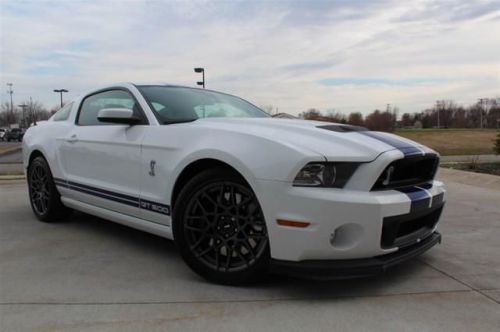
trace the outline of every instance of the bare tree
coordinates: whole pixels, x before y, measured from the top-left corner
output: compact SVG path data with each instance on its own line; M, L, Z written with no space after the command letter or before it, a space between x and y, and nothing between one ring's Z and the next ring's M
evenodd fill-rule
M308 120L318 120L323 117L320 110L313 108L312 108L299 114L299 117Z
M365 124L368 128L372 130L383 131L394 131L394 115L391 111L387 111L381 112L380 110L376 110L367 116L365 120Z
M26 110L25 119L25 126L27 127L32 125L36 125L37 121L46 120L50 115L51 114L47 111L42 103L38 101L34 101L30 99L30 100L24 103L25 104L29 106Z
M263 105L259 107L266 112L268 114L272 116L278 114L278 108L274 108L274 106L272 105Z
M12 111L11 106L9 102L5 102L0 105L0 125L2 126L9 127L10 125L18 122L18 111L15 107Z

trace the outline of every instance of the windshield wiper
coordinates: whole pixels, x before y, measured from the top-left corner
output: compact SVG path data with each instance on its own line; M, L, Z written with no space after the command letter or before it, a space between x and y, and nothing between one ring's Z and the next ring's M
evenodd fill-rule
M199 118L186 118L184 119L164 119L162 123L166 125L171 124L183 123L192 122L198 119Z

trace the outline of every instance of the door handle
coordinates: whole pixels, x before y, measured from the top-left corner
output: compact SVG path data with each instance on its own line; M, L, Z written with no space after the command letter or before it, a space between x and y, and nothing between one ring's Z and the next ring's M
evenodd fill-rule
M78 141L77 135L75 134L74 134L70 136L66 141L70 143L74 143Z

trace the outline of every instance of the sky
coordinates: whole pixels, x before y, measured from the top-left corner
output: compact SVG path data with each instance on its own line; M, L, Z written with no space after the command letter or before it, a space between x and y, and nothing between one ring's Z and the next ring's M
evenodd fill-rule
M280 111L295 114L311 108L344 112L359 111L366 114L376 109L385 109L387 104L397 106L401 112L414 112L430 107L439 99L452 99L464 105L472 104L480 97L500 97L500 1L476 1L472 0L438 1L419 0L405 1L384 0L292 1L210 1L206 0L174 1L145 0L99 1L62 0L56 1L0 1L0 103L9 100L6 83L13 83L14 103L19 103L32 97L50 108L58 104L59 97L52 89L65 88L70 91L63 98L72 99L90 89L117 82L163 82L193 86L200 77L192 69L198 66L205 67L207 88L238 95L260 106L271 105Z

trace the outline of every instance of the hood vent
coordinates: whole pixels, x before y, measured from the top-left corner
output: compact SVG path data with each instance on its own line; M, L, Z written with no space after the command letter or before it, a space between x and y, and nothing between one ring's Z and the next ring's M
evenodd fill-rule
M348 125L330 124L332 125L327 125L317 126L317 128L343 133L348 132L355 132L368 131L368 129L363 127L357 126Z

